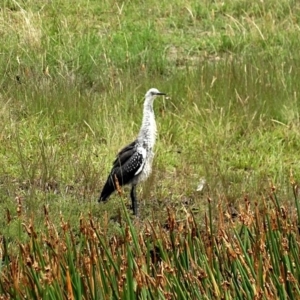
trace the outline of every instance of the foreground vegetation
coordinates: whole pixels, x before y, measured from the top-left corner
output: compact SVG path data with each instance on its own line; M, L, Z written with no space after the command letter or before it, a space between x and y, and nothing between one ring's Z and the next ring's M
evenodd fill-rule
M142 297L171 297L169 293L193 297L254 298L281 297L286 299L299 296L298 247L298 205L296 188L300 175L299 146L300 39L300 2L295 0L243 1L199 1L177 0L171 2L154 0L140 4L135 1L26 1L4 0L0 6L0 73L0 205L3 258L1 284L2 293L11 298L24 296L58 298L83 296L87 298L124 297L134 291ZM139 220L130 220L122 206L127 197L127 189L120 195L114 195L107 204L95 203L116 152L134 138L140 126L143 96L150 87L156 87L169 95L154 105L159 131L153 176L139 189L141 216ZM233 223L223 219L228 207L237 209L238 220ZM275 186L278 199L272 194L269 200L270 185ZM158 251L159 261L152 261L153 248ZM196 190L203 177L207 184ZM68 294L59 294L66 285ZM242 281L244 285L241 291L237 288ZM47 280L51 283L48 289L45 284ZM206 226L201 226L205 218Z
M119 234L110 238L107 233L108 222L102 228L91 216L87 219L81 216L78 226L70 226L62 216L59 229L52 223L48 208L44 209L45 227L42 233L37 233L33 220L21 224L22 213L19 217L20 226L24 228L29 238L28 242L19 244L19 255L4 253L0 289L3 299L169 299L296 299L300 297L299 225L300 209L297 197L298 187L294 184L295 198L295 210L280 205L273 186L269 196L261 205L251 204L247 198L240 206L240 210L234 214L228 210L224 217L223 211L219 210L217 220L212 219L212 208L209 200L208 205L208 213L205 217L203 225L199 225L191 213L187 213L184 219L179 221L172 210L168 210L168 217L164 225L156 221L142 223L138 220L132 223L123 205L126 220L119 219L120 225Z

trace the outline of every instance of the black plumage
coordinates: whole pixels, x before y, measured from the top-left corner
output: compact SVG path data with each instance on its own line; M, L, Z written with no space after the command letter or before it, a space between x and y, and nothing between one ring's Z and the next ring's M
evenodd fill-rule
M116 190L116 178L119 185L122 186L128 184L130 184L139 173L138 171L141 170L145 160L142 153L138 152L138 144L136 140L130 144L122 149L118 154L114 162L113 161L113 166L111 171L104 186L98 201L106 201L111 194Z

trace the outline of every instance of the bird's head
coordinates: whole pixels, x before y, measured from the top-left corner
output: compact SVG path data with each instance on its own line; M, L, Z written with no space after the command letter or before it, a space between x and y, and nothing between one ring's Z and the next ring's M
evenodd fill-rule
M145 96L146 99L154 99L157 97L155 96L162 95L166 95L165 93L161 92L157 89L155 88L150 88L152 89L148 90Z

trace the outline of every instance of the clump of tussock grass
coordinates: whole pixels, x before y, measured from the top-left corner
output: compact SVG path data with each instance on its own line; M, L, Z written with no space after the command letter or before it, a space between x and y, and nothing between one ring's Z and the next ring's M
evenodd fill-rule
M125 210L125 218L120 220L119 233L112 236L107 236L108 220L102 226L91 216L81 217L76 227L71 227L61 215L60 226L56 227L52 222L48 208L44 208L45 231L36 231L34 219L22 221L22 204L18 205L18 220L28 239L15 244L15 251L7 251L8 244L3 252L0 285L1 294L15 299L21 298L90 299L108 298L131 299L135 298L146 299L202 298L209 299L221 298L226 299L281 299L296 298L300 296L300 292L298 279L300 275L299 263L299 225L300 209L298 201L298 186L292 181L296 204L292 207L281 205L276 195L276 188L272 187L262 204L252 203L246 197L244 203L240 205L234 218L229 209L224 215L224 210L212 211L211 199L208 199L208 209L202 224L197 223L192 214L187 211L185 218L179 221L173 211L169 208L165 224L155 221L141 223L138 219L132 222Z

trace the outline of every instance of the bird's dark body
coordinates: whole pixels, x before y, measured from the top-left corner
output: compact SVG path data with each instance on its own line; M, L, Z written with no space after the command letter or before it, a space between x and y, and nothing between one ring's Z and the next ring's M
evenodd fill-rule
M101 193L98 201L106 201L109 197L117 188L117 183L121 186L128 184L132 185L130 194L132 202L132 209L135 216L138 212L138 206L136 194L136 184L147 179L150 174L152 169L153 149L156 137L156 126L153 108L153 102L157 95L166 95L153 87L146 94L145 96L142 125L136 140L121 150L113 163L113 166Z
M112 169L104 186L100 196L99 201L106 201L111 194L116 190L116 178L120 186L132 183L135 177L136 172L140 169L143 163L144 159L142 155L137 150L137 141L135 141L130 144L122 149L118 154L113 164Z

